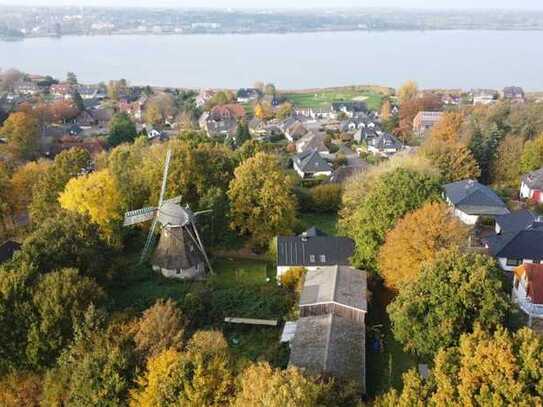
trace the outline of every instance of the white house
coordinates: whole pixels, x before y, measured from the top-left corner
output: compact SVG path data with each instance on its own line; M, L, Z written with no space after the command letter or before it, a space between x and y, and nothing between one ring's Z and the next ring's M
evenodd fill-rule
M294 156L293 165L294 168L301 178L330 177L333 171L329 163L321 156L317 150L310 150Z
M524 199L530 199L535 201L538 203L543 203L543 168L532 172L525 175L521 178L520 197Z
M473 180L466 180L443 185L444 197L449 206L454 207L454 214L464 223L468 225L475 225L480 217L505 215L510 213L505 204L492 189Z

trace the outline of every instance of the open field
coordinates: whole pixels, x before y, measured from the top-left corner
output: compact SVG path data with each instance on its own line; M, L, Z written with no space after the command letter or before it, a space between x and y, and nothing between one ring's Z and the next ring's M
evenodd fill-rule
M304 107L317 108L329 106L332 102L343 101L362 101L366 102L370 110L379 110L384 96L387 92L378 88L366 87L344 87L346 88L315 89L304 91L294 91L282 94L298 107Z

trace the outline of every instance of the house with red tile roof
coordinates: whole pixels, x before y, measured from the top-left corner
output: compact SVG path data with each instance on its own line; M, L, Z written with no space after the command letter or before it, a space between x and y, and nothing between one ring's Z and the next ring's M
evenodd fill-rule
M529 263L525 263L514 270L514 280L512 294L512 299L529 318L529 327L531 325L533 318L539 318L543 319L543 264Z

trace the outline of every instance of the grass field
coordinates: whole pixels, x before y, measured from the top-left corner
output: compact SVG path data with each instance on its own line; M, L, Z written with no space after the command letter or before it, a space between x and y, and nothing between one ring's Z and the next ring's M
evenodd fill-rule
M303 230L306 230L313 226L314 226L320 229L324 232L330 235L333 235L337 234L337 224L338 218L337 214L331 213L305 213L300 215L300 219L302 226Z
M367 345L366 362L366 372L368 396L373 397L377 396L392 388L400 389L402 384L402 374L408 370L417 367L417 362L412 355L403 351L400 343L395 340L391 331L390 324L386 310L386 306L390 300L391 294L379 283L368 281L370 289L372 294L369 306L366 326L367 330L366 341ZM380 351L373 350L371 344L374 338L380 338L382 343L382 347Z
M333 102L340 101L350 101L357 100L366 102L370 110L379 110L383 99L383 94L375 90L366 88L348 87L350 88L327 89L302 92L295 92L282 94L295 105L299 107L305 107L316 108L325 107Z

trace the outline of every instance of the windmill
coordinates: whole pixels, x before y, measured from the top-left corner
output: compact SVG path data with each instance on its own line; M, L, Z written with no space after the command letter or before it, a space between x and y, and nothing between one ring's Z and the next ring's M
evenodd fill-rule
M153 245L157 224L161 225L161 230L159 242L151 259L153 270L159 271L166 277L185 279L196 279L205 277L206 265L211 274L213 271L197 228L196 223L197 217L210 211L202 211L193 213L188 206L184 207L180 205L182 197L178 196L168 200L164 200L171 155L171 150L168 150L164 167L161 191L158 206L143 208L125 213L123 226L131 226L153 220L143 251L140 258L140 262L146 260Z

